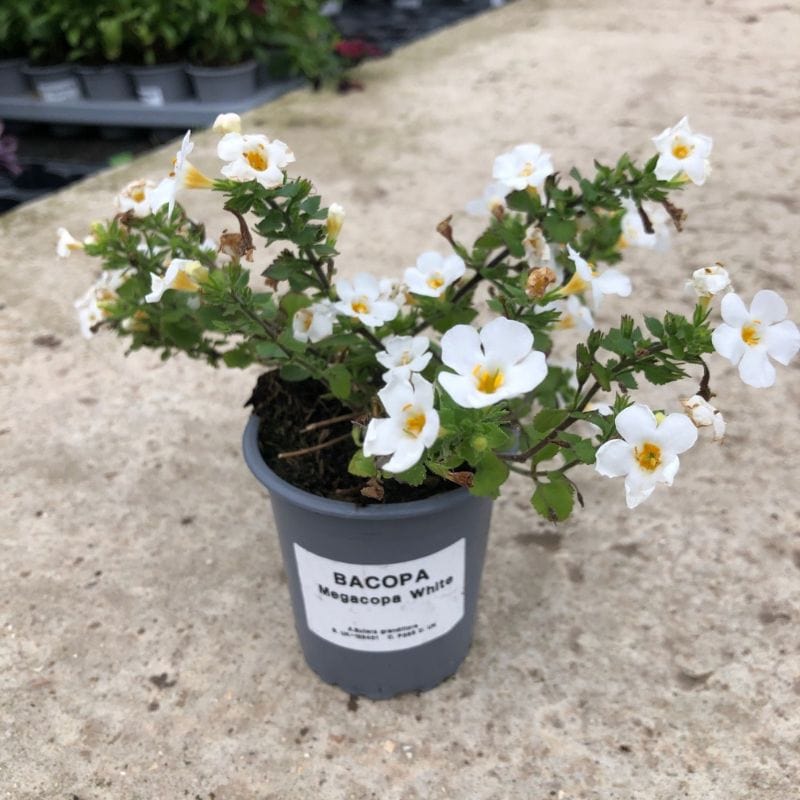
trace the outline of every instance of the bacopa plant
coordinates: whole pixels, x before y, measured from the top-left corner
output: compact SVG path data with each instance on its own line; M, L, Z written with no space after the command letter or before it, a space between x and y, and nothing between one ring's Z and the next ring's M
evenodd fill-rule
M601 476L624 479L626 503L631 509L677 477L681 455L695 445L701 427L719 442L726 432L723 416L712 404L710 361L715 352L736 366L744 383L762 389L776 382L775 362L785 366L800 348L800 334L779 294L767 288L757 292L749 304L733 291L728 271L718 263L687 270L686 285L695 302L688 314L669 311L660 317L624 315L616 325L603 330L593 321L606 295L634 297L635 283L616 266L630 248L646 248L655 259L687 217L672 198L687 187L704 184L709 174L712 138L693 132L686 118L652 139L655 151L642 166L625 153L613 166L596 162L594 174L557 171L550 154L535 144L522 144L494 159L491 184L466 210L485 219L485 229L471 245L459 240L450 217L437 226L450 250L422 252L394 279L367 274L340 277L335 265L345 214L340 204L325 206L309 180L289 175L296 158L287 143L256 133L242 133L240 118L229 113L216 120L221 177L211 178L189 161L193 145L188 132L168 174L158 185L142 180L127 185L116 199L117 213L109 222L95 224L82 242L60 231L59 255L81 250L103 262L100 278L76 304L85 335L112 328L135 348L155 348L166 358L178 352L230 367L265 366L289 386L315 380L343 411L328 422L353 425L343 436L326 437L325 422L308 427L322 429L315 456L346 439L350 473L363 479L363 495L379 500L388 481L417 486L431 480L460 484L477 495L496 496L512 471L532 479L532 505L545 519L565 520L582 497L570 473L578 465L593 465ZM186 189L215 192L232 225L211 242L204 225L189 218L176 198ZM655 410L635 400L640 382L667 385L690 376L697 380L696 394ZM247 268L259 245L280 245L257 286ZM561 338L581 334L571 362L554 358Z

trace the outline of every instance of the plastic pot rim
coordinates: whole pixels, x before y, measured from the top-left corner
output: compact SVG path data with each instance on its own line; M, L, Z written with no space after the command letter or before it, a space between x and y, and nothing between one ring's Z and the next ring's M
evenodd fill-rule
M406 518L444 511L465 501L469 494L466 488L460 487L425 499L400 503L360 506L353 503L325 498L302 490L282 479L269 468L262 457L258 444L258 431L261 420L257 415L251 415L245 428L242 442L245 462L255 476L270 492L274 492L298 507L317 513L334 517L377 521Z

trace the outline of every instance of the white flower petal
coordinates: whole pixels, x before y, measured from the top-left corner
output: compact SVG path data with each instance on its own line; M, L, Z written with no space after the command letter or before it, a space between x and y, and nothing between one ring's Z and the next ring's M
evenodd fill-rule
M469 325L460 324L452 327L441 337L442 363L461 374L471 376L475 365L483 362L484 358L481 348L481 340L477 330Z
M363 447L364 454L368 456L379 455L387 455L393 452L397 442L402 434L402 430L397 419L389 418L373 419L369 422L365 436Z
M596 285L604 295L608 294L612 294L627 298L631 293L632 289L630 278L615 269L607 269L593 280L593 287Z
M787 317L788 312L788 308L785 302L778 293L771 290L760 290L755 295L750 307L750 318L759 320L762 324L769 325L782 321Z
M357 274L353 280L353 289L355 294L360 295L364 295L374 300L380 295L380 287L377 278L369 273L362 272Z
M696 443L698 435L696 427L686 415L681 413L671 413L658 426L654 442L661 445L664 450L676 454L686 451Z
M397 445L394 454L390 460L383 465L382 469L388 472L395 473L401 473L418 463L424 452L425 446L420 438L403 437Z
M433 408L434 400L434 389L433 384L428 381L418 374L414 374L410 380L414 390L414 403L422 406L427 409Z
M482 395L476 391L472 377L458 374L441 372L438 377L438 381L441 386L458 405L467 408L478 408L492 405L495 401L491 395Z
M783 365L787 365L800 349L800 331L795 323L788 320L783 321L769 326L764 333L764 343L769 355Z
M656 418L648 407L642 404L634 404L618 414L615 420L615 427L619 434L629 443L635 445L644 441L652 441L656 434L657 425Z
M378 396L387 412L390 417L400 417L403 407L414 403L415 397L414 390L410 382L403 381L396 381L386 386L379 391Z
M518 397L531 391L545 379L548 371L544 354L538 351L531 351L523 360L508 368L505 382L497 393L504 398Z
M750 313L741 298L736 293L728 293L722 300L720 307L720 311L723 321L727 324L735 328L740 328L750 322L751 318Z
M776 374L775 370L769 360L765 346L756 346L747 348L739 363L739 374L743 382L755 388L767 388L774 385Z
M607 477L619 477L628 474L634 467L633 449L631 445L619 438L605 443L598 448L596 455L595 469L600 474Z
M676 455L666 461L661 466L658 479L659 481L671 486L679 469L680 463L678 456ZM695 427L695 439L697 431Z
M635 508L650 496L653 492L655 488L655 483L646 479L638 471L632 471L625 477L626 502L629 509Z
M723 323L712 332L712 342L716 352L736 366L748 348L741 336L741 328Z
M497 361L503 363L515 363L526 357L533 347L533 335L526 325L520 322L508 319L504 317L497 317L483 327L479 335L487 361Z

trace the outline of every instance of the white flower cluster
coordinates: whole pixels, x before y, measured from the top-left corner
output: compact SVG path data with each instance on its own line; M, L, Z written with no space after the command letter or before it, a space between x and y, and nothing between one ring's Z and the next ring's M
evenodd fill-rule
M535 350L533 333L523 323L498 316L480 329L458 323L445 332L437 345L423 335L387 335L375 357L384 371L379 398L388 416L369 421L362 446L365 456L378 456L381 469L397 475L415 466L440 435L437 393L445 393L462 408L479 409L532 392L548 375L545 355ZM313 345L357 323L370 340L377 341L373 332L397 320L395 330L408 330L401 315L404 304L418 305L460 297L458 285L467 268L459 254L444 256L429 250L404 270L402 282L363 273L334 281L333 291L295 312L290 323L295 340ZM650 496L658 483L671 485L679 469L679 456L695 444L698 427L712 427L715 441L722 441L726 430L723 415L708 402L708 392L683 400L685 413L658 414L638 403L619 412L613 422L618 438L603 442L596 452L595 470L607 477L624 477L627 503L631 509ZM786 366L800 349L800 329L788 319L787 305L774 290L757 291L749 308L733 290L727 270L720 263L695 270L685 286L695 293L702 311L720 294L722 323L711 333L714 350L736 366L744 383L760 388L773 385L777 375L771 359ZM222 135L217 147L223 177L233 181L256 181L269 190L283 184L287 167L296 159L286 143L258 134L242 134L238 115L219 115L213 129ZM565 251L574 268L571 278L550 296L557 300L542 307L560 310L560 327L593 328L592 311L598 311L605 295L630 296L631 280L615 268L599 269L568 243ZM506 214L509 193L526 191L545 200L546 181L555 171L550 155L535 144L523 144L495 158L491 185L466 207L469 213L502 217ZM142 179L126 185L114 202L121 213L144 218L167 206L171 216L178 192L185 188L211 188L215 183L188 161L194 145L187 131L173 162L172 171L158 184ZM703 184L710 173L711 137L693 133L686 118L652 139L658 152L654 173L659 180ZM663 251L669 244L667 204L638 203L620 195L621 223L620 249L631 246ZM174 258L161 264L163 274L153 273L145 303L158 303L169 289L188 294L187 306L197 309L209 270L198 261ZM541 299L553 281L564 283L557 261L565 258L548 243L542 230L534 224L525 232L524 257L532 269L526 292ZM123 270L107 270L76 304L83 334L88 337L108 317L128 274ZM346 215L343 206L332 203L325 224L327 245L335 245ZM57 254L65 257L96 242L92 235L80 242L60 227ZM126 323L134 330L145 310L141 309ZM613 410L601 404L594 408L605 417ZM436 384L422 376L426 369Z

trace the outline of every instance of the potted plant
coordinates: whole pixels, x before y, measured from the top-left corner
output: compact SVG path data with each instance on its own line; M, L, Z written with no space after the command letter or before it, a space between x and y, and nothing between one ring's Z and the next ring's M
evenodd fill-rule
M62 19L67 10L69 0L44 4L35 4L29 9L27 21L30 63L23 68L23 74L27 76L36 93L43 102L72 102L80 99L82 95L81 86L66 59L69 47L62 28Z
M120 8L119 3L105 2L93 4L92 14L87 14L86 5L73 0L65 5L65 12L62 16L62 28L69 47L66 59L75 64L74 71L81 81L85 95L88 99L119 101L135 98L133 87L125 67L119 62L122 57L126 26L132 22L138 13L136 7Z
M29 22L30 8L25 4L7 4L0 8L0 96L19 96L27 94L29 89L27 80L22 71L27 59L29 44Z
M255 40L255 29L264 20L247 5L237 0L206 0L195 5L192 16L192 29L189 34L189 63L187 71L196 95L201 101L216 103L246 99L254 94L257 87L256 76L257 64L254 58Z
M612 167L597 162L594 175L556 173L551 157L535 144L520 145L494 159L492 184L468 209L486 219L485 231L470 245L458 239L449 217L437 226L451 252L425 251L395 280L338 275L335 265L344 212L336 203L326 208L309 180L288 175L295 157L285 143L255 134L242 135L235 114L218 119L221 178L211 179L191 164L188 133L169 173L159 185L132 184L117 198L119 213L80 242L61 231L60 253L83 250L103 263L100 279L77 304L85 333L114 329L134 349L149 347L239 369L256 363L266 368L249 401L255 412L246 425L243 453L252 470L270 492L300 638L307 661L323 678L352 692L378 698L431 687L456 670L469 645L492 503L512 471L530 479L532 508L549 521L565 520L583 501L572 470L591 465L602 476L625 479L610 488L609 503L658 503L677 476L681 454L695 445L701 427L722 438L725 420L712 405L710 358L715 352L736 365L744 382L763 389L777 380L773 361L786 365L800 348L800 334L779 294L764 288L748 303L732 291L727 270L715 263L686 274L695 305L688 314L671 311L639 321L627 313L611 328L596 326L593 317L605 295L630 296L633 282L615 265L631 247L658 250L686 220L673 195L706 179L712 140L691 130L686 119L654 138L655 152L642 166L625 153ZM204 226L188 218L175 197L186 187L216 193L232 224L209 250ZM697 393L682 402L665 390L662 408L652 409L635 399L641 382L663 387L688 376L697 379ZM261 283L253 283L247 267L258 244L278 245ZM554 358L561 338L577 335L574 361L565 367Z
M192 99L192 92L185 69L185 47L191 24L193 4L184 2L164 3L159 0L140 0L128 9L133 18L126 19L122 49L124 60L129 63L128 73L133 82L136 95L143 104L159 106L168 103Z

